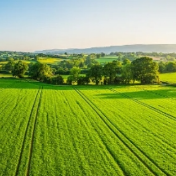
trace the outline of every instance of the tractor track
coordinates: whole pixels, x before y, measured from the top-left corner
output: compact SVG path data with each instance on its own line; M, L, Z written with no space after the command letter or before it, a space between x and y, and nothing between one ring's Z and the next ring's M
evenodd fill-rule
M164 140L166 139L150 131L151 134L159 140L166 144L166 145L170 147L174 150L176 150L176 147L175 147L167 142L168 141ZM139 122L134 119L135 122L141 126L147 131L149 130L144 126L144 125L139 123ZM124 120L125 121L127 122L125 123L132 124L130 123L126 120L126 119L122 117ZM132 126L135 128L136 128L134 125ZM111 106L112 108L112 105Z
M129 174L127 172L124 168L121 168L123 167L119 164L118 159L116 156L115 157L113 152L111 148L110 150L110 148L107 144L107 143L104 142L104 140L100 134L99 134L102 129L97 125L96 125L95 121L94 123L92 119L90 120L89 120L91 124L94 128L94 129L96 132L100 140L105 147L108 152L112 158L114 162L115 162L122 172L124 176ZM81 105L77 103L78 105L85 114L85 111ZM95 140L91 137L93 141ZM86 128L88 128L87 126Z
M30 150L29 155L28 166L26 172L26 176L29 176L30 172L30 165L31 167L30 163L31 165L32 153L34 140L34 136L36 128L37 117L39 112L40 104L41 106L42 92L43 88L42 86L41 91L39 97L39 102L37 107L36 114L34 120L33 128L32 133L32 137L30 145Z
M138 147L120 130L115 127L104 113L88 98L83 94L80 90L73 88L87 103L96 113L101 119L108 127L118 138L129 150L135 156L153 175L156 175L161 176L154 169L150 167L152 163L156 170L157 168L163 175L167 175L169 176L171 175L159 166L150 158ZM148 161L144 161L143 157ZM130 144L128 144L124 141L126 141ZM139 152L140 154L140 155L138 154ZM136 151L133 150L135 149ZM141 154L142 156L140 156Z
M140 101L129 96L124 93L118 92L118 91L111 88L108 89L112 91L112 92L120 94L122 97L129 99L143 106L156 112L160 114L165 116L166 117L175 121L176 121L176 117L163 111L156 108L152 106Z
M32 113L33 115L35 104L36 106L37 99L39 96L39 101L37 111L38 112L39 107L41 99L41 93L42 89L40 87L39 89L35 97L35 98L31 111L26 127L24 136L21 149L20 155L18 161L17 168L16 166L15 176L17 176L19 172L21 162L22 158L25 145L25 142L27 134L30 124L32 117ZM30 159L31 161L32 149L34 135L34 131L36 122L37 116L38 113L36 113L34 121L33 129L32 133L32 137L30 147L30 151L29 156L28 165L27 172L29 168Z

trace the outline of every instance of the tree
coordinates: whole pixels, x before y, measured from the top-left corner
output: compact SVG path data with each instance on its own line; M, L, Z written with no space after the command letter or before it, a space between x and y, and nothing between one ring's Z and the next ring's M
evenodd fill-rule
M159 72L162 73L166 72L166 64L163 62L159 62L158 66L159 64Z
M85 62L85 64L89 67L91 67L93 65L92 61L94 60L90 58L92 57L88 56L87 55Z
M86 76L87 77L83 76L79 76L78 79L78 85L84 85L89 83L89 78Z
M166 63L166 72L175 72L176 70L176 62L170 62Z
M71 80L76 82L78 79L79 74L81 70L77 67L73 67L70 71L70 75L71 75L73 80Z
M105 55L105 53L101 52L101 57L104 57Z
M84 62L80 62L79 65L80 68L84 67Z
M133 81L136 80L140 81L142 85L143 84L151 83L155 80L157 80L158 76L158 64L155 62L153 62L153 59L148 57L142 57L138 59L137 59L133 61L132 61L131 65L132 71Z
M123 80L123 83L128 84L129 84L133 77L132 76L131 64L127 64L123 66L122 69L121 80Z
M102 72L103 74L102 66L100 65L93 65L88 72L87 75L88 78L92 79L92 82L93 80L96 84L97 86L99 82L102 78Z
M10 59L6 65L5 66L5 70L9 71L11 73L14 68L15 64L14 59Z
M105 77L109 77L109 83L112 84L114 80L114 79L116 76L116 75L121 73L121 68L122 66L120 62L118 61L113 61L115 62L108 63L104 66L103 70Z
M116 84L120 84L122 81L123 83L122 78L122 77L118 75L114 78L114 83Z
M68 76L67 80L67 84L72 85L72 83L74 80L72 75Z
M19 77L20 78L24 77L25 72L28 70L28 65L25 63L21 61L17 62L14 66L14 67L12 71L12 75L15 76Z
M51 67L45 64L37 62L37 63L34 64L30 66L29 73L29 74L32 78L37 80L42 81L46 80L46 78L48 78L52 76L53 75Z
M62 85L64 81L63 77L60 75L57 76L53 78L52 79L52 83L58 85Z
M122 65L130 64L132 62L128 59L126 58L124 59L123 60L123 61Z
M101 54L96 54L98 60L101 56Z

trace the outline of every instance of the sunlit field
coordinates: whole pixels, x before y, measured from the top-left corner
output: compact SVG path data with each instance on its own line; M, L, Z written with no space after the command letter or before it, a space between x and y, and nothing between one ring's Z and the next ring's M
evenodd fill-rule
M176 83L176 73L163 73L165 74L160 74L160 80L165 82L172 83Z
M41 63L50 64L54 64L61 61L63 59L59 59L55 58L57 59L53 58L44 58L40 57L38 61Z
M111 62L118 59L118 56L104 56L106 57L102 57L95 60L102 64L105 63Z
M86 86L54 86L28 80L8 79L0 79L0 102L1 106L0 111L0 172L4 175L45 175L128 175L176 175L176 145L175 141L176 125L176 108L175 104L176 100L176 92L175 87L160 86L156 85L152 86Z

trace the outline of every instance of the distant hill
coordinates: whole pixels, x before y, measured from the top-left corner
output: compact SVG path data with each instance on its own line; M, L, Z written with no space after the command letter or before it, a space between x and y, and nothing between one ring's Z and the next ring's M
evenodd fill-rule
M99 53L103 52L107 54L111 53L112 52L154 52L171 53L176 52L176 44L150 44L146 45L142 44L137 44L135 45L130 45L114 46L100 47L96 47L81 49L54 49L50 50L36 51L35 53L53 54L61 54L66 52L71 54L72 53L78 54L81 53L89 54L92 53Z

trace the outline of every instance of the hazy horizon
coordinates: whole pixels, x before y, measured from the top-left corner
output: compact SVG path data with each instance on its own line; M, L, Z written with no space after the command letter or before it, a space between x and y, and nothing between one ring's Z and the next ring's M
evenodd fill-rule
M73 48L51 48L47 49L49 48L45 49L46 48L39 50L32 51L28 51L22 50L24 51L18 50L0 50L0 51L15 52L32 52L30 53L34 52L45 51L60 50L63 50L64 52L68 50L68 51L71 50L77 49L79 50L98 48L105 48L114 47L118 47L133 46L137 46L137 45L141 46L143 45L143 46L158 45L176 45L176 43L172 44L130 44L119 45L103 46L94 46L86 47L80 48L82 47L75 48L71 47ZM139 51L143 52L144 51L140 50L138 51L132 51L135 52L141 52ZM150 51L153 52L158 52L154 50L155 51ZM123 52L122 50L121 52ZM174 52L173 50L172 52Z
M176 26L174 22L174 18L176 15L175 7L176 1L172 0L164 1L166 0L145 1L135 0L131 1L127 0L93 0L66 0L63 2L59 2L55 0L48 1L44 0L31 1L13 0L7 0L0 3L0 17L1 21L0 34L0 50L13 51L20 51L31 52L39 50L61 49L76 48L80 48L101 47L140 44L175 44L174 34L176 30Z

